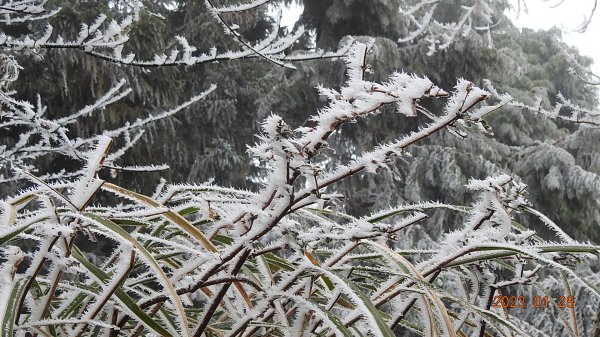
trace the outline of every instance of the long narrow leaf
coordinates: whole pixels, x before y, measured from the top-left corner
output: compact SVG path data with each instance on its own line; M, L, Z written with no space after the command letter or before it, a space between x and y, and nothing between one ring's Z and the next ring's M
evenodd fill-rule
M149 265L162 280L162 283L170 295L172 302L179 312L180 317L184 326L181 327L184 332L189 335L187 320L187 315L185 315L185 311L181 302L176 292L169 279L151 253L146 250L143 245L133 238L122 228L110 220L103 218L94 214L86 213L85 216L104 226L121 237L126 241L132 244L143 256Z
M5 296L8 292L8 297L2 299L3 306L0 310L2 314L2 324L0 336L5 337L13 337L13 333L16 322L15 322L18 312L20 299L25 295L24 292L30 279L30 276L26 276L12 283L11 289L5 293L5 288L2 292Z
M152 330L162 336L168 336L171 334L161 326L143 311L129 295L121 288L117 288L115 294L121 303L127 307L135 316L139 320ZM80 249L74 245L72 251L72 256L84 267L92 274L103 282L108 283L110 279L109 275L88 260Z

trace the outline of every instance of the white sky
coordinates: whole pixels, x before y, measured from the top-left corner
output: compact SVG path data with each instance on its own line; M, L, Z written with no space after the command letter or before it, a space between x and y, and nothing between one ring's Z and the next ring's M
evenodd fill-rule
M513 21L516 26L537 29L548 29L554 26L559 27L563 32L563 41L578 48L581 54L594 58L596 61L592 67L594 73L600 74L600 8L598 8L592 20L592 22L585 33L578 33L574 31L584 20L591 12L594 5L594 0L564 0L562 4L554 8L551 8L561 2L560 0L520 0L527 5L528 13L521 12L516 18L516 9L506 13ZM301 12L301 7L297 5L292 5L291 7L283 10L282 17L282 23L285 25L292 25L298 18ZM511 0L515 7L518 0Z
M594 0L564 0L560 6L552 8L552 6L559 4L562 0L525 0L528 8L528 13L521 12L516 19L516 10L511 12L506 13L513 21L516 26L537 29L548 29L554 26L560 28L563 32L563 41L578 48L580 54L591 57L596 60L592 68L596 74L600 74L600 44L598 43L600 38L600 8L598 8L586 32L582 34L574 31L591 13L594 4ZM512 1L516 4L516 0Z

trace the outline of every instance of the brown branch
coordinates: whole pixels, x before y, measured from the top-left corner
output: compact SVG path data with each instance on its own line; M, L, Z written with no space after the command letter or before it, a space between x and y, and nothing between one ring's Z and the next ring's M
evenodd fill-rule
M37 276L40 272L44 264L47 259L47 254L44 254L40 261L31 277L24 288L23 295L22 295L17 308L15 318L15 325L18 325L21 313L21 309L23 306L25 298ZM57 241L61 235L56 235L50 243L46 252L50 253L54 245Z
M116 284L110 289L109 289L108 293L104 294L102 299L100 303L97 307L95 311L94 311L89 314L87 319L90 320L94 318L101 311L117 289L120 288L123 283L127 278L129 274L135 265L135 256L136 258L135 250L131 250L131 254L130 258L129 265ZM78 337L82 335L85 331L88 324L86 322L76 336Z
M200 337L203 333L207 327L213 316L216 310L219 306L223 298L227 292L232 282L226 282L221 288L217 294L208 308L204 312L203 318L193 336L194 337ZM250 254L252 250L248 249L244 249L239 259L236 263L231 270L231 275L236 275L242 267Z
M494 287L490 287L490 292L486 301L486 305L485 310L489 310L493 302L493 300L496 288ZM483 337L485 336L486 322L482 317L480 320L479 331L478 335L479 337Z
M258 284L248 278L231 276L232 277L226 277L210 280L205 281L201 281L191 286L188 286L176 289L176 293L179 295L183 295L185 294L192 293L202 288L214 285L225 283L239 282L247 284L260 291L263 291L262 287ZM139 304L140 308L144 309L155 304L161 303L168 300L170 298L166 295L159 295L154 297Z

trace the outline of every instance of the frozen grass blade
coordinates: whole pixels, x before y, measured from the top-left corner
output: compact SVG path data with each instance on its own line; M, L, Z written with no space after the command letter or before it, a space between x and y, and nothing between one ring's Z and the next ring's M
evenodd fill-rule
M353 294L359 297L361 301L361 305L363 305L376 323L376 326L381 336L386 337L395 337L395 334L391 331L386 322L369 297L357 286L349 280L343 277L338 275L339 279L343 281L349 288L353 290Z
M144 312L128 294L124 291L122 287L118 287L115 292L115 295L123 305L125 305L128 309L135 317L137 319L153 331L161 336L168 336L171 334L167 331L153 319ZM75 259L93 275L104 283L108 283L111 278L107 274L88 260L77 246L74 246L72 254ZM69 306L65 312L60 316L65 317L71 316L69 312L75 310L76 306Z
M445 306L437 294L427 287L423 287L427 297L426 301L429 313L437 312L438 321L444 325L445 329L450 337L456 337L456 332L454 331L454 327ZM402 256L393 251L387 247L373 242L367 242L368 245L381 253L386 255L402 269L402 272L407 274L421 283L428 283L428 282L419 270L411 263ZM429 308L429 303L432 303L433 308ZM434 329L435 325L430 328Z
M21 299L25 296L25 292L30 281L30 277L24 277L13 282L9 285L2 285L3 305L0 309L2 313L2 318L1 337L13 337L16 323L17 324L16 320L19 316L19 312L21 308L20 303Z
M185 336L190 336L189 327L186 313L182 303L168 276L165 274L160 265L155 259L153 255L139 242L130 236L130 234L113 222L107 219L101 217L94 214L86 213L85 216L94 222L102 225L120 236L123 240L127 242L137 249L141 254L146 262L154 271L159 278L161 285L163 285L169 294L172 303L178 311L179 318L182 324L181 329Z
M170 211L166 211L163 215L187 233L198 240L208 252L217 252L218 250L203 233L190 223L181 215L176 212ZM155 200L149 197L140 194L110 183L105 183L102 188L124 195L144 205L154 208L162 208L163 206Z

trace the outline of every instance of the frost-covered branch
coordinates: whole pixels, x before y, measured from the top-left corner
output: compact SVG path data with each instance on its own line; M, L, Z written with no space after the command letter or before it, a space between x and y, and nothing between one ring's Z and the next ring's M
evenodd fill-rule
M121 99L130 93L131 89L125 87L126 83L123 79L110 88L106 93L91 104L67 116L54 119L50 119L46 117L47 108L42 105L42 98L38 97L36 104L15 99L14 92L5 90L11 83L17 80L19 68L13 58L3 55L3 67L5 71L2 78L2 84L3 90L0 91L0 103L2 107L2 119L0 119L0 128L7 131L18 130L19 134L18 138L15 142L0 145L0 183L9 183L21 178L14 170L37 173L39 161L52 155L58 155L79 161L84 160L86 151L97 141L97 137L82 138L69 136L74 130L78 119L98 113L111 104ZM116 139L124 139L124 144L110 154L106 163L109 168L129 170L115 164L140 138L146 125L169 117L202 99L217 87L213 85L205 91L171 110L129 123L121 127L104 131L103 135ZM56 180L79 174L64 172L43 173L39 178L43 180ZM131 170L145 170L149 168L135 167Z
M126 148L140 137L137 131L146 124L171 115L207 95L213 87L178 108L131 123L88 140L70 139L68 130L79 117L89 115L126 94L122 81L95 103L65 118L46 119L43 105L17 101L11 93L3 91L3 127L17 126L36 131L14 146L5 146L24 168L36 168L20 151L61 154L80 160L82 168L60 180L42 179L24 171L32 186L0 201L0 253L4 263L0 269L0 293L19 305L0 306L5 331L81 336L126 334L130 335L199 336L213 333L225 336L280 335L295 336L318 334L324 336L393 335L405 326L423 335L462 336L474 330L481 335L527 333L517 316L502 320L504 308L493 306L494 295L514 285L532 286L547 274L559 272L567 284L576 284L587 294L600 298L600 290L594 278L588 278L572 267L583 259L600 254L600 247L576 242L528 202L525 184L506 174L470 181L467 187L476 197L474 204L462 206L431 202L392 207L361 217L352 216L334 205L345 196L336 191L336 184L358 174L374 174L389 168L394 157L409 159L410 148L446 130L464 141L473 132L492 134L485 117L511 103L511 97L480 88L461 78L452 90L445 91L424 77L394 72L385 83L369 81L368 45L354 44L346 57L347 81L339 90L318 88L329 102L303 127L293 128L275 114L264 120L258 143L248 149L266 169L265 181L255 192L221 187L209 183L194 185L167 185L163 180L149 197L115 184L97 173L123 155L123 148L111 149L111 143L125 137ZM401 120L424 114L429 122L416 130L357 154L349 163L338 164L330 154L329 143L343 125L360 119L377 118L384 106L395 106ZM449 232L437 233L430 242L417 242L415 247L402 247L414 231L429 231L437 210L459 213ZM516 213L528 214L542 220L556 235L560 243L546 241L519 223ZM113 245L103 256L91 254L86 245L107 240ZM4 88L17 78L19 68L8 57ZM439 111L424 108L434 99L446 99ZM26 254L18 247L23 241L30 244ZM574 327L575 314L563 324Z
M489 48L493 47L493 43L491 31L498 23L494 10L486 0L478 0L468 1L469 5L461 5L461 15L455 21L445 22L441 22L436 19L442 0L421 0L416 2L414 1L409 2L401 11L408 21L411 31L404 37L399 40L400 43L410 42L421 38L429 47L428 56L439 50L443 50L447 48L456 41L459 36L467 35L472 31L478 31L487 36Z
M279 36L279 21L275 23L267 37L261 41L253 42L248 41L238 32L239 26L234 23L229 23L221 14L242 10L250 10L267 2L257 1L251 3L223 8L216 8L211 1L205 0L207 9L219 24L223 26L226 34L231 36L240 45L238 50L221 51L215 46L202 46L206 51L199 51L199 47L190 45L184 36L174 36L177 46L165 51L159 51L150 59L140 59L133 51L124 56L123 51L129 39L129 35L139 18L140 12L143 7L140 1L135 1L130 5L132 14L126 16L120 20L110 19L104 14L100 14L92 24L82 23L81 28L76 38L70 40L56 34L53 26L47 25L45 31L22 37L14 37L0 32L0 47L14 51L12 52L35 51L41 49L77 49L88 55L113 63L134 66L147 67L184 66L247 58L261 58L278 65L290 68L295 68L288 62L322 58L339 58L347 51L343 48L335 52L316 51L299 53L289 57L285 53L304 33L304 29L299 29L295 33L284 36ZM31 7L31 10L42 10L44 2L36 6ZM60 10L55 10L42 19L55 15Z
M565 54L567 61L570 65L569 69L568 69L570 73L589 85L597 86L600 85L600 76L592 72L588 67L584 66L577 60L576 55L571 52L567 50L562 50Z
M559 93L557 96L557 101L558 101L552 110L548 110L543 107L543 98L537 97L535 102L528 104L522 102L514 101L507 104L516 107L550 119L559 119L576 124L580 124L587 127L600 127L600 112L584 108L572 102ZM486 87L495 97L502 97L493 86L490 81L486 81Z
M10 25L11 24L22 22L29 22L39 20L43 20L51 17L58 13L59 9L48 11L44 8L48 0L9 0L0 2L0 22Z

